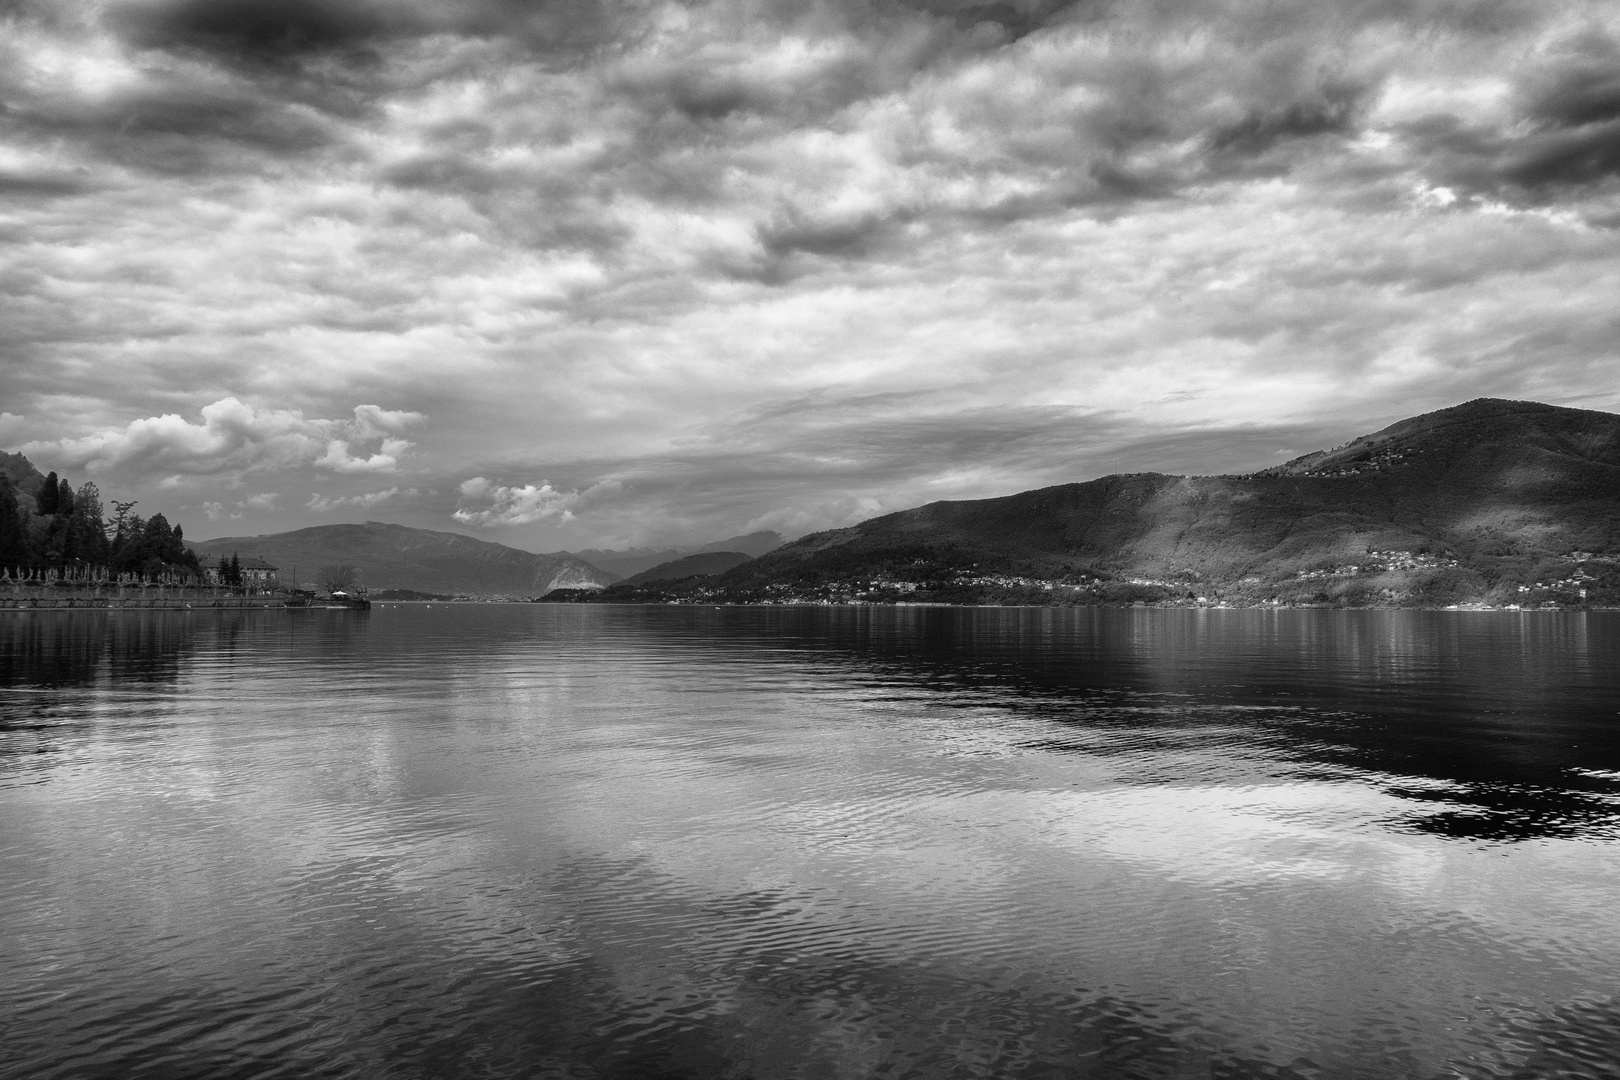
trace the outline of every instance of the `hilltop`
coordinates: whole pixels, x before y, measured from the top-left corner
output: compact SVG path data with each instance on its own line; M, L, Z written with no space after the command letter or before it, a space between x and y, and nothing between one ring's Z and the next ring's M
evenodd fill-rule
M624 585L638 585L655 581L675 580L697 576L707 576L724 572L751 560L751 556L741 552L723 551L710 552L706 551L665 562L625 579Z
M220 538L189 544L201 557L258 556L279 567L283 581L290 584L294 566L302 582L312 582L320 565L350 562L358 568L361 582L372 589L398 589L439 594L535 596L557 588L599 588L617 579L567 552L537 554L457 534L371 521L363 524L324 525L268 535Z
M39 490L46 477L23 454L0 451L0 474L8 478L16 490L32 496Z
M785 539L775 531L760 531L704 544L658 548L640 547L618 550L587 549L572 553L598 568L617 577L629 578L684 557L701 554L738 553L751 557L758 557L782 545Z
M1620 416L1534 403L1483 399L1398 422L1333 450L1314 453L1254 474L1233 476L1115 475L989 499L939 502L802 538L712 579L606 590L601 599L844 600L929 600L953 602L1188 602L1390 604L1620 602Z

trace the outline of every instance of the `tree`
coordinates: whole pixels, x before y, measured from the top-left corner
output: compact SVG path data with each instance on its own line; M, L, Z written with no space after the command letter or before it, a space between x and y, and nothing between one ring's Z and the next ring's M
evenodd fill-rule
M165 516L160 512L148 519L143 530L142 539L143 553L148 561L154 558L166 565L182 565L184 550L179 537L176 537Z
M242 574L241 565L238 555L234 552L228 560L221 558L219 565L219 572L222 583L230 587L240 587L242 583Z
M95 522L99 526L103 511L99 490L93 482L88 481L78 489L74 502L75 512L82 517Z
M137 501L122 502L115 500L111 503L114 509L114 517L105 524L108 531L108 538L115 548L124 541L130 529L132 517L131 511L133 506L137 505ZM132 520L139 521L138 517Z
M27 543L27 532L15 490L8 476L0 473L0 568L10 568L26 564L31 560Z
M93 482L86 482L78 491L73 501L70 546L74 557L96 566L106 566L110 551L104 530L103 509L98 489Z
M65 476L59 480L55 512L59 516L68 517L73 515L75 510L75 498L72 486Z
M145 550L145 520L138 515L125 512L118 520L117 531L113 540L111 563L116 572L133 572L141 569L148 556ZM115 507L123 507L124 504L115 503Z
M329 593L348 590L354 585L358 577L357 568L352 564L331 564L320 567L317 573L317 582Z
M160 512L145 520L127 511L133 503L114 503L119 514L114 523L115 530L110 560L112 569L119 573L136 572L150 576L178 571L201 576L201 568L194 553L185 548L182 535Z
M55 515L57 506L60 491L58 477L55 472L51 471L36 494L35 499L37 513L43 516Z

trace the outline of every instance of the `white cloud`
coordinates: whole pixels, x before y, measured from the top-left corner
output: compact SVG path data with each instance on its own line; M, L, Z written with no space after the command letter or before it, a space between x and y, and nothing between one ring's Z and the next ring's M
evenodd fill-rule
M310 465L339 473L392 471L410 443L389 434L426 419L421 413L383 410L370 404L354 408L354 419L308 419L298 410L256 409L231 396L201 408L201 423L193 423L174 413L132 421L122 430L104 430L84 437L26 443L21 451L67 467L83 468L94 474L109 472L149 476L160 473L199 476L245 473ZM376 450L363 457L353 454L351 444L380 443Z
M559 491L543 480L540 485L527 484L520 487L498 485L483 477L475 477L463 482L459 488L462 504L452 515L457 521L487 527L528 524L552 518L565 522L573 520L575 511L587 504L619 493L623 486L617 481L601 482L583 491Z
M310 500L303 505L316 513L325 513L348 507L367 509L380 504L398 495L414 496L418 492L414 487L403 491L396 486L385 490L351 496L337 497L330 497L317 493L312 493Z
M231 520L242 520L248 511L275 511L281 496L276 493L258 493L230 504L220 501L206 501L201 506L208 521Z
M412 444L404 440L384 438L378 451L364 458L351 455L349 440L334 439L328 443L326 453L314 463L318 467L341 473L392 472L396 468L398 456Z

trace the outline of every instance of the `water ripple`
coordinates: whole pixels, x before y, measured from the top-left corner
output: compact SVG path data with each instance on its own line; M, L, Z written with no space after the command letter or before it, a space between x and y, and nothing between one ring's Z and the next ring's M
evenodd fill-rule
M14 1021L0 1047L0 1074L36 1077L856 1077L1599 1076L1620 1050L1612 977L1620 941L1620 736L1614 723L1620 619L1595 613L1529 621L1437 613L676 609L436 606L339 613L68 614L0 623L0 1006Z

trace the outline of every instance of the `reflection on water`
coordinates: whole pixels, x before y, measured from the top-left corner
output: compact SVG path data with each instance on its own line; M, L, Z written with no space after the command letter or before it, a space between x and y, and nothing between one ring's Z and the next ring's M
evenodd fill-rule
M1612 614L869 609L735 609L382 605L369 612L29 613L0 620L0 1002L8 1018L0 1074L36 1077L460 1076L757 1077L798 1076L1601 1076L1620 1053L1614 978L1620 930L1620 618Z

